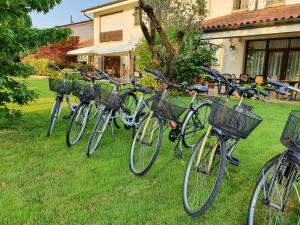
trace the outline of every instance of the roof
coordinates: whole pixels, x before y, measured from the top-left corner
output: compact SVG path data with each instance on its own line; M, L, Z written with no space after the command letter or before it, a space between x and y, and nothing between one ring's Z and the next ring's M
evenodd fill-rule
M67 52L69 53L66 54L71 55L89 55L108 56L127 56L129 53L130 52L134 50L135 46L135 45L129 43L129 44L122 45L114 47L107 48L103 48L99 46L93 46L81 48Z
M66 27L70 26L83 24L93 22L93 20L91 19L89 20L81 21L79 22L71 23L63 25L57 26L58 27Z
M300 22L300 4L295 4L291 5L279 6L251 11L247 11L235 12L231 14L207 20L202 23L202 29L206 32L211 32L225 30L231 30L245 28L250 28L262 26L266 26L273 25L277 23Z
M91 40L81 41L79 42L78 47L80 48L93 46L94 44L94 39L89 39Z
M85 12L101 8L112 5L126 1L128 0L116 0L106 3L93 7L82 10L81 12Z

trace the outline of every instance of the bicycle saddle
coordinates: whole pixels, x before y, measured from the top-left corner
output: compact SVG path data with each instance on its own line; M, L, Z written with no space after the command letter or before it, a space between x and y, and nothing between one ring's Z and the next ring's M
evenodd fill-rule
M193 85L191 88L192 91L195 91L199 93L207 93L208 91L208 87L207 86L197 85Z

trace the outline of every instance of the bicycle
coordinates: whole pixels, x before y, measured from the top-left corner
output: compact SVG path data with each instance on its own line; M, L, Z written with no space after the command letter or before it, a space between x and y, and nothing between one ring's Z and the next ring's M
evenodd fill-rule
M218 80L226 85L228 91L226 100L214 98L209 119L210 126L205 134L200 138L191 155L187 165L184 180L182 195L184 208L187 214L194 217L203 215L210 207L213 203L216 197L223 179L225 172L229 175L226 167L227 161L236 166L239 166L239 160L231 155L232 154L241 138L246 139L258 125L262 122L261 118L252 112L253 107L249 105L243 104L244 98L249 98L256 97L258 100L267 94L256 89L254 84L251 88L243 88L229 82L223 75L216 71L207 68L201 67L201 69L209 74L214 79ZM238 93L240 97L238 105L232 107L228 103L229 98L233 95L234 91Z
M114 85L114 86L107 84L97 84L96 89L96 95L101 97L97 100L106 107L105 108L96 123L91 134L87 147L86 154L89 157L94 153L99 146L99 144L108 125L112 118L117 126L120 127L117 122L117 118L120 118L124 125L126 129L134 128L137 126L140 119L148 110L152 101L152 98L145 99L145 95L153 94L153 89L139 87L135 82L120 83L111 79L109 76L102 71L99 71L109 79L110 83ZM130 85L133 87L121 90L121 87L125 85ZM136 95L137 91L141 93L138 101Z
M49 78L49 87L50 91L52 91L56 93L55 99L50 115L50 122L48 127L47 136L51 136L53 131L56 119L60 116L63 100L65 96L69 108L71 112L70 116L74 112L77 106L77 104L73 105L70 98L71 91L72 93L73 84L72 80L66 78L72 74L63 71L58 67L51 64L47 67L58 71L64 75L64 79L53 78Z
M287 148L283 153L276 156L266 163L259 174L256 185L253 192L249 207L248 216L248 225L261 224L270 224L275 225L280 224L293 225L300 225L300 146L300 111L292 111L287 121L281 137L281 143Z
M84 70L80 69L78 71L86 78L91 79L91 82L81 81L74 81L73 84L72 94L79 98L79 104L74 112L71 117L67 128L66 139L66 144L70 147L76 144L80 140L85 129L88 121L94 118L97 114L101 112L102 108L100 104L99 106L94 100L95 100L94 88L96 80L101 80L102 78L97 77L97 73L93 76L88 75ZM95 104L96 110L94 114L92 112L92 108Z
M183 156L181 144L182 144L186 147L191 147L195 144L194 137L196 137L205 129L207 122L207 118L211 105L210 101L205 101L195 104L196 98L198 93L205 93L208 91L208 87L197 85L190 87L184 82L179 85L170 82L158 71L149 69L145 69L145 71L151 74L158 80L164 83L167 86L162 90L156 93L150 112L141 122L133 139L130 154L130 170L137 176L143 176L150 170L155 162L160 150L164 132L163 125L167 123L171 126L171 130L169 135L169 139L174 142L178 140L176 147L174 148L175 154L179 157ZM188 104L178 98L178 96L172 97L170 93L171 89L180 90L191 95L191 100ZM183 120L181 116L185 113Z

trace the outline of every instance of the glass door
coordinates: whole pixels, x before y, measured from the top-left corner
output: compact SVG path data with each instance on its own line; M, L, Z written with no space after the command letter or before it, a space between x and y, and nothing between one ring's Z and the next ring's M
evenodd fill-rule
M283 76L283 61L284 51L270 51L269 54L267 71L267 75L268 79L275 80L280 80Z
M300 81L300 51L291 51L289 52L288 61L286 75L286 80L295 81Z

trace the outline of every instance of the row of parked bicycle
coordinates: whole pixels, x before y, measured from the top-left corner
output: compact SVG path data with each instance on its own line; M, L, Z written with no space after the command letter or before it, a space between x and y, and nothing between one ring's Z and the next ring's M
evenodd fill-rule
M200 85L190 86L186 83L176 84L169 81L159 71L146 69L147 74L151 75L163 84L161 90L157 91L140 86L135 82L119 83L102 71L96 69L94 75L89 75L82 70L77 71L88 81L72 81L66 78L72 75L62 71L54 65L49 66L60 71L65 75L65 79L49 78L50 90L57 93L51 114L51 118L48 130L49 137L52 133L56 119L59 117L64 97L66 97L71 112L66 137L66 142L69 147L75 144L80 140L88 122L93 118L97 119L87 145L86 153L89 158L101 146L100 144L108 126L120 128L123 124L126 129L134 129L130 153L130 169L137 176L144 176L152 167L161 149L164 131L169 130L169 140L177 143L174 151L177 157L183 158L183 147L192 149L185 173L182 198L185 211L191 216L202 216L214 202L227 169L227 162L239 166L239 160L232 155L240 139L246 139L257 126L262 122L262 118L253 112L253 107L242 102L247 98L264 99L265 93L257 89L255 83L248 88L241 87L228 81L221 73L212 69L199 67L213 79L226 85L227 91L225 98L204 98L198 95L207 92L208 88ZM288 149L267 162L259 174L249 207L248 224L293 224L300 225L300 171L300 111L292 111L289 117L282 135L281 141ZM234 104L229 98L237 92L240 98L238 104ZM70 93L78 98L78 104L72 104ZM189 100L185 97L178 95L180 91L190 96Z

